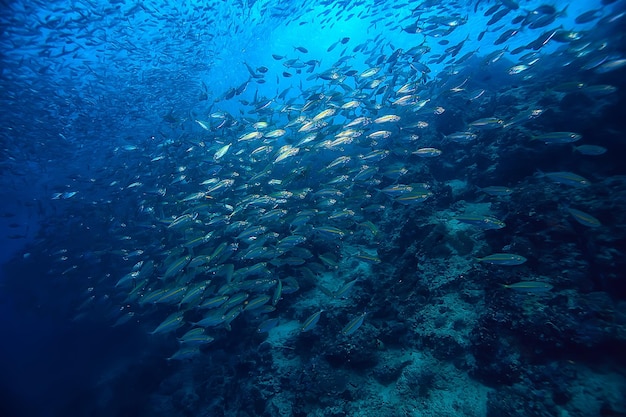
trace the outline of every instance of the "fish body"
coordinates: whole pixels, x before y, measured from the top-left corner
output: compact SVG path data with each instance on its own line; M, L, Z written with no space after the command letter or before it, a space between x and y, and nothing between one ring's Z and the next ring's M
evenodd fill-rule
M343 285L340 289L339 289L332 294L335 298L346 298L347 295L351 290L354 286L358 280L359 279L355 279Z
M577 187L585 187L591 184L589 180L577 174L570 172L549 172L541 174L543 175L552 181L556 183Z
M171 222L169 223L168 228L172 228L172 229L184 227L190 224L197 216L196 216L192 214L185 214L176 218Z
M395 197L400 195L407 194L413 191L414 189L412 185L402 184L396 184L384 188L380 190L382 192L391 197Z
M285 145L279 149L274 160L274 164L282 161L299 153L300 149L291 145Z
M168 265L166 270L162 278L163 280L168 279L173 277L183 270L191 260L191 255L186 255L188 256L181 257L175 260Z
M234 294L222 305L222 309L226 310L230 309L235 306L239 305L243 305L249 296L249 293L245 292L241 292L241 293Z
M277 138L284 136L286 133L287 132L283 129L275 129L264 134L264 136L266 139L270 139Z
M578 146L574 146L574 148L573 149L583 155L596 156L602 155L606 153L607 149L604 147L596 145L580 145Z
M271 300L272 297L266 294L267 295L261 295L254 298L244 303L244 311L247 311L259 309L262 307Z
M468 124L469 127L478 130L491 130L501 128L504 124L504 120L494 117L487 117L489 118L484 118L473 121Z
M183 297L179 304L179 307L183 305L195 305L199 302L203 295L205 291L207 286L210 281L201 282L187 288L187 291L185 292Z
M279 277L277 280L277 284L274 290L273 294L271 298L271 302L272 306L276 306L278 302L282 297L283 286L282 285L282 281Z
M318 121L325 118L329 117L335 114L336 112L337 111L333 108L329 108L329 109L324 110L313 117L312 121Z
M166 359L169 361L186 361L190 360L199 355L201 352L198 346L190 345L192 346L183 346L170 357Z
M207 344L213 341L215 339L205 333L205 329L201 327L197 327L190 330L178 339L178 340L181 345L192 346L199 346Z
M214 155L213 159L216 161L220 159L227 153L230 148L232 144L227 144L220 148Z
M513 189L503 186L488 186L490 187L479 188L481 191L486 193L492 196L505 196L509 195L513 193Z
M224 304L229 298L229 296L227 295L219 295L207 299L202 302L198 307L200 309L207 309L218 308Z
M459 143L468 143L474 141L478 136L476 133L472 132L455 132L445 136L445 138L453 141Z
M507 253L498 253L490 255L481 258L477 258L478 261L496 265L505 265L507 266L520 265L526 262L527 260L526 258L520 255Z
M259 324L257 331L259 333L264 333L268 332L279 324L279 319L277 318L271 318L266 320Z
M421 157L422 157L430 158L439 156L443 153L440 149L429 147L425 147L427 148L421 148L413 152L412 153Z
M361 104L361 102L357 100L351 100L341 105L341 109L351 109L359 107Z
M504 228L506 225L504 222L496 218L485 216L460 215L462 216L456 216L455 219L460 222L476 226L484 230L491 230Z
M394 115L384 115L373 120L374 123L378 124L383 123L396 122L400 120L400 116Z
M395 201L405 204L412 204L421 203L433 196L433 192L426 190L416 190L398 196L394 198L394 202Z
M582 139L582 135L572 132L553 132L531 137L533 138L531 139L545 142L547 144L557 144L570 143L575 142Z
M220 309L218 310L213 310L205 315L201 320L192 324L203 328L214 327L221 325L225 321L224 314L224 310Z
M315 313L314 313L310 316L303 322L301 326L301 330L302 332L306 332L312 330L316 325L319 321L321 314L324 310L321 310Z
M620 69L624 68L626 65L626 59L622 58L607 61L598 66L594 71L599 74L602 74L614 71Z
M618 88L612 85L601 84L596 85L590 85L581 87L580 91L585 94L592 97L601 97L615 93Z
M183 316L184 313L181 311L179 311L174 313L169 316L150 333L151 335L171 332L179 328L184 325Z
M569 207L566 207L566 209L572 216L577 222L587 227L596 228L602 225L598 219L591 215L587 213L580 210Z
M367 313L365 312L363 313L352 320L346 325L343 328L341 332L344 336L348 336L351 335L357 331L362 325L365 317Z
M359 76L361 78L368 78L373 76L377 74L381 69L380 67L375 67L371 68L362 72Z
M255 132L251 132L241 135L238 140L241 141L247 141L255 139L259 139L263 137L263 133L259 131L253 131Z
M545 282L537 281L523 281L512 284L506 284L502 287L513 290L517 292L532 293L542 293L550 291L554 287L550 284Z
M342 238L345 236L345 232L335 227L329 226L319 226L314 228L315 231L321 235L325 237L334 238Z
M188 286L175 287L177 286L170 288L165 292L159 298L155 300L155 304L176 304L180 302L183 298L188 289Z

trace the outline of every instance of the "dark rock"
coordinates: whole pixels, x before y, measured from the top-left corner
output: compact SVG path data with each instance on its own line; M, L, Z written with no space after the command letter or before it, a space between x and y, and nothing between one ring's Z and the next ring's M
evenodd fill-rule
M373 374L374 378L379 382L384 385L388 385L396 381L400 376L404 368L412 362L408 361L401 362L397 362L387 363L378 366L374 369Z

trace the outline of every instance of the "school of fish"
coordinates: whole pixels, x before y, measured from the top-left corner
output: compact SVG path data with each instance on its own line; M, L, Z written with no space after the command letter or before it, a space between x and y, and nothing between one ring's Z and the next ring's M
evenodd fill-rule
M561 98L574 92L592 103L610 102L619 88L599 81L604 74L624 74L626 59L611 42L611 34L625 24L625 13L605 0L564 26L568 8L533 2L495 0L402 2L300 1L281 6L268 1L241 1L229 9L218 1L199 6L146 2L132 3L79 0L69 13L58 3L15 2L11 18L1 17L3 56L3 137L6 172L25 176L69 178L66 184L45 184L50 200L37 203L48 225L44 231L46 251L54 266L50 273L72 281L82 294L76 300L76 319L104 309L113 326L140 322L153 337L177 337L180 347L169 359L188 360L228 332L237 321L264 335L286 320L298 320L300 332L314 331L324 321L337 320L337 337L349 338L370 321L370 307L345 302L364 280L378 280L377 267L394 262L379 255L378 250L394 231L387 226L412 214L430 221L445 212L452 215L438 221L474 228L480 237L487 233L515 234L510 225L514 213L477 214L454 209L448 201L449 180L465 177L461 171L451 178L448 167L467 167L465 157L491 157L491 163L520 147L530 154L554 150L592 160L611 152L605 143L588 143L582 131L537 129L552 104L542 96ZM361 19L368 30L361 39L347 35L323 41L324 56L312 55L321 45L303 39L301 44L265 51L266 61L241 59L235 52L254 36L246 25L269 31L295 26L327 28ZM554 170L544 172L535 167L517 183L532 182L537 187L561 187L577 194L595 185L585 172L555 164ZM485 268L526 268L528 253L493 252L470 255L467 261ZM570 206L566 200L555 211L589 232L606 226L578 199ZM476 183L478 199L505 200L518 191L516 183ZM502 282L503 290L538 294L554 289L551 283L524 279L517 283ZM287 313L300 296L317 300L313 309ZM214 72L221 59L243 78L230 85L224 81L236 75ZM504 80L503 90L495 92L481 76L487 72ZM42 97L50 102L35 111L15 103L39 103ZM157 27L162 38L146 40L142 35ZM364 277L346 271L356 265L370 273ZM509 103L499 103L507 89L516 90ZM74 244L70 235L86 236ZM321 280L333 276L331 288ZM16 143L20 135L33 140Z

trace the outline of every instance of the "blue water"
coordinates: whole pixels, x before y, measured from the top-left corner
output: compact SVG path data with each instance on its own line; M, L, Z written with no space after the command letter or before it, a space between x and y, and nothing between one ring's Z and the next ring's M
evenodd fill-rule
M383 1L291 1L135 2L85 0L45 2L3 2L0 20L0 246L0 416L432 416L626 415L626 284L626 210L624 92L626 88L625 0L550 2L518 0Z

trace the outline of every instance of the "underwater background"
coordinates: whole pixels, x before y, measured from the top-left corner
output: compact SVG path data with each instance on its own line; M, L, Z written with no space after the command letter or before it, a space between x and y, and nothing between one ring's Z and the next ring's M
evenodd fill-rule
M113 416L626 416L626 2L622 0L434 0L22 1L1 1L0 26L0 264L0 417Z

